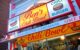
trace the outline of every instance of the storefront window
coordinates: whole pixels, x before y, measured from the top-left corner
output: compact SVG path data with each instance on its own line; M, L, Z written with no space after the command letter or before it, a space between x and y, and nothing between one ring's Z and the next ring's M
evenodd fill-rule
M47 39L47 41L46 41L48 45L47 48L48 46L48 50L77 50L80 45L80 40L77 38L80 37L80 36L79 32L78 34L71 35L69 36L65 36L67 37L63 40L60 39L60 37L55 39L54 38L50 40L51 39ZM45 45L44 49L46 47Z
M56 38L57 37L45 39L40 41L28 43L29 44L25 47L21 47L23 46L18 45L18 50L75 50L76 49L77 50L79 48L80 44L80 38L79 40L80 36L80 33L72 35L70 35L66 36L65 34L65 39L63 40L60 39L60 36Z
M53 40L49 40L48 43L49 46L49 50L65 50L66 49L66 45L64 41L60 41L59 39L55 39Z

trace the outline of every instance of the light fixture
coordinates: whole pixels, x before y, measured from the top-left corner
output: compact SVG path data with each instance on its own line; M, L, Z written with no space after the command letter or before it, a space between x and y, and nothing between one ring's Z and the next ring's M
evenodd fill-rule
M65 40L65 36L63 35L61 36L60 37L61 40Z
M14 39L14 35L10 35L10 39Z

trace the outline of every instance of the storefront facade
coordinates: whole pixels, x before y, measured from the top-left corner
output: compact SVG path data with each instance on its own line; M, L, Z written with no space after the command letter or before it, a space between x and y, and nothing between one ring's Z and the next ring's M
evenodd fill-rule
M17 14L15 16L11 16L12 14L10 16L8 28L9 35L9 39L10 41L8 43L8 50L63 50L67 49L65 50L70 50L74 49L74 45L73 45L74 43L77 44L76 41L77 43L80 39L80 16L77 10L78 10L80 11L79 6L75 6L78 4L73 3L76 1L74 0L73 1L73 2L70 0L65 0L67 1L62 0L58 0L54 1L51 1L47 2L44 4L40 6L35 8L28 11L26 10L28 12L23 12L25 13L19 12L21 13L23 14L18 15L20 14L16 12L15 11L17 10L10 11L12 12L9 13L15 12ZM79 9L76 10L76 8L77 8ZM75 43L74 41L75 39Z
M36 47L41 47L42 50L43 50L47 49L44 47L49 47L49 50L53 49L60 50L65 49L69 50L67 49L71 49L73 47L69 47L69 46L73 46L74 45L70 42L75 42L71 40L78 40L76 39L80 38L80 32L79 34L80 30L79 31L80 27L80 21L75 21L77 22L74 22L67 24L57 27L43 31L31 34L23 37L17 38L16 44L18 49L21 50L30 50L28 49L32 50L35 50ZM68 46L66 45L70 45ZM62 37L62 38L61 39L61 37ZM14 40L14 42L15 42L15 41ZM68 43L69 44L67 44L67 43ZM19 46L18 47L18 45L19 45ZM36 45L38 46L35 46ZM67 47L68 47L69 48L67 48Z

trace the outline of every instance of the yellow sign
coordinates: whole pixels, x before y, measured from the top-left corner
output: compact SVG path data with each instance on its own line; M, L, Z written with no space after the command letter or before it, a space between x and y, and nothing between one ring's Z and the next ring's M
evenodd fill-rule
M31 10L20 15L20 28L26 27L32 25L46 20L49 19L48 11L46 5L42 5L44 6L41 6Z
M41 32L34 33L21 38L25 38L25 39L27 42L26 43L28 43L28 42L38 41L38 40L46 39L46 38L52 38L53 37L61 36L61 35L70 34L75 32L80 32L80 21L74 22L69 24L66 24L67 25L60 26L55 28L52 28L52 29L48 29L49 30L41 31ZM26 37L26 38L25 37ZM20 42L20 41L19 41Z

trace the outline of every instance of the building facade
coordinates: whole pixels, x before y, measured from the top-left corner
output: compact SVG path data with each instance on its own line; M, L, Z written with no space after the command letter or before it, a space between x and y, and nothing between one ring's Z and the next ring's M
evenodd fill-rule
M8 23L8 50L66 50L64 49L68 50L77 49L76 45L79 46L80 42L79 44L80 36L80 11L79 13L80 9L80 6L78 2L80 0L53 0L55 1L51 0L46 0L48 1L44 0L45 1L41 0L38 1L34 0L32 1L34 2L30 2L33 0L26 0L28 1L24 0L23 1L21 0L12 0L10 4L9 20Z

